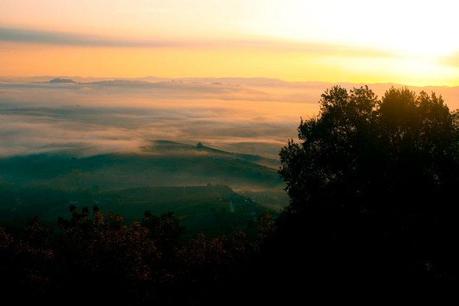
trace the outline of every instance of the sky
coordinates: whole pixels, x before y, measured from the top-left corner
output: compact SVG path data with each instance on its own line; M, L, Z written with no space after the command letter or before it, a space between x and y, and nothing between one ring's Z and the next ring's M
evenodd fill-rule
M457 36L459 3L455 0L377 0L323 0L319 1L295 0L77 0L0 0L0 76L35 76L40 75L102 77L263 77L276 78L292 81L311 81L384 83L388 82L414 85L459 86L459 40Z

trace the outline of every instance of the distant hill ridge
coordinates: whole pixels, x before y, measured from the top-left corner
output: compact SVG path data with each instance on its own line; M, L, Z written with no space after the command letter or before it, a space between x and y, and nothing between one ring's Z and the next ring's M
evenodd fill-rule
M49 80L49 83L52 84L76 84L78 83L73 80L68 78L56 78Z
M205 152L209 154L219 156L238 159L255 163L266 166L272 168L277 168L279 164L277 160L257 155L243 153L231 152L226 151L218 148L211 147L199 141L196 145L187 144L166 140L156 140L150 148L146 148L147 151L151 151L163 153L172 152L180 153Z

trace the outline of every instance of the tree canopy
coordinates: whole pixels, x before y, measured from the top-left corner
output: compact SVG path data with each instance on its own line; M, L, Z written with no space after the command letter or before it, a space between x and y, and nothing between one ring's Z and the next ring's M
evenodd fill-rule
M440 95L423 93L418 94L405 88L391 88L380 99L366 86L350 90L337 86L324 92L320 100L321 110L317 117L301 122L298 131L299 141L289 141L280 154L282 164L280 172L286 183L286 189L291 199L291 205L280 221L283 238L283 247L299 254L296 262L304 260L324 262L334 277L346 273L355 273L356 277L384 280L398 282L456 278L458 274L456 245L457 239L459 210L455 200L459 186L459 130L455 113L451 112ZM297 252L300 246L308 248L310 253ZM312 250L321 254L311 259Z

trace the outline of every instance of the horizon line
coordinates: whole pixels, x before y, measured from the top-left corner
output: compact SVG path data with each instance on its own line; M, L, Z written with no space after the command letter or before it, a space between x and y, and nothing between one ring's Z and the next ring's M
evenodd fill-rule
M22 76L0 75L0 81L7 82L9 81L3 79L24 79L43 78L49 81L60 78L73 79L73 78L80 79L109 80L143 80L153 78L160 80L220 80L224 79L231 80L229 79L238 80L236 79L245 80L259 80L274 81L293 84L314 84L312 83L321 84L334 84L338 85L342 84L359 85L392 85L412 87L423 88L423 87L452 88L459 88L459 83L454 85L414 85L388 81L374 82L337 81L300 80L290 80L274 77L252 76L182 76L166 77L150 75L138 76L93 76L71 75L40 75Z

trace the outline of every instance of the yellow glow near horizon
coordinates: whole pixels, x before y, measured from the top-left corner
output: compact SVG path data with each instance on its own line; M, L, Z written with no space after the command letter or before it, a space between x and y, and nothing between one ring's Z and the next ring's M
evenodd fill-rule
M387 0L383 1L353 0L324 0L318 1L296 0L229 0L225 1L211 0L77 0L43 0L39 2L30 0L1 0L0 5L0 28L14 28L75 33L80 33L79 37L92 36L121 40L121 46L97 46L72 44L67 41L40 42L40 33L31 41L14 41L14 33L3 43L0 30L0 75L72 75L124 77L152 75L171 77L194 76L251 76L280 78L290 80L304 80L364 82L395 82L413 85L459 85L459 42L457 38L459 2L455 0ZM122 45L123 40L170 42L177 43L162 47Z

